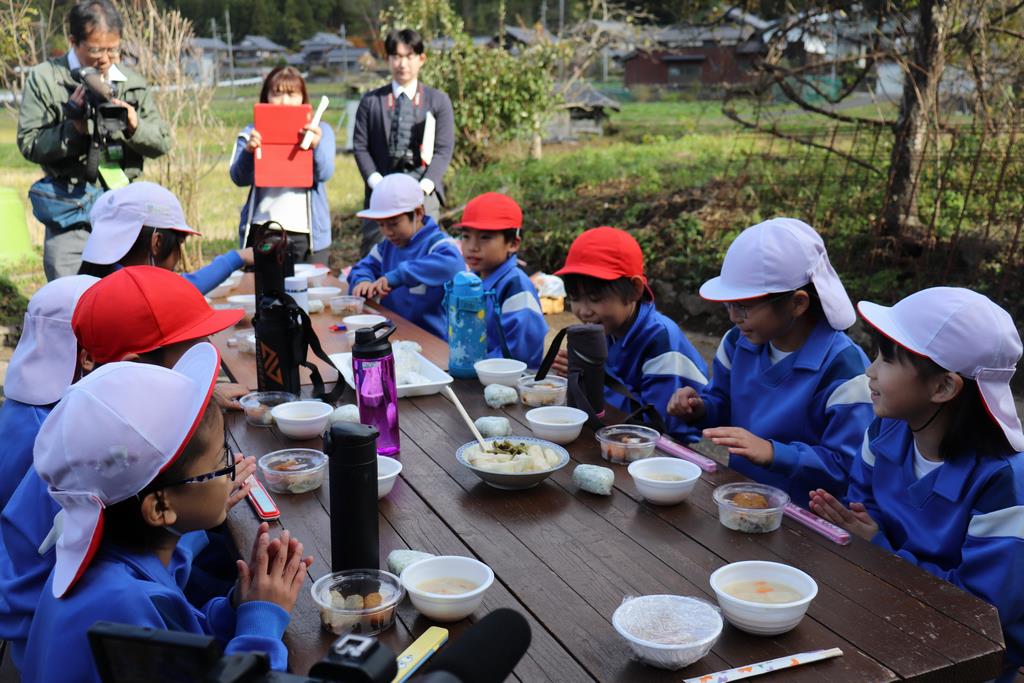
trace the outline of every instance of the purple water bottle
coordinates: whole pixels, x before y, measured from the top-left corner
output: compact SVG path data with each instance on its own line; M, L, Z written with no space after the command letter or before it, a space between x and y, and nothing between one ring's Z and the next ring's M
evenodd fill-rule
M371 328L356 329L352 354L354 378L361 424L374 426L380 434L377 443L377 453L386 456L397 456L400 451L400 438L398 416L398 402L394 358L389 338L396 328L389 322L382 322Z

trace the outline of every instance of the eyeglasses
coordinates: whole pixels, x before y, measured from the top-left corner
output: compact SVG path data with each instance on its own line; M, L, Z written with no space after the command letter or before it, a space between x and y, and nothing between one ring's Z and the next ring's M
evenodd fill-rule
M231 451L230 447L225 434L224 451L226 466L220 469L207 473L174 482L167 483L163 483L153 488L168 488L177 486L201 483L224 476L229 476L232 482L235 480L236 472L236 467L235 460Z
M111 48L90 47L86 46L86 52L90 57L97 58L105 54L111 57L120 57L122 50L120 46Z
M738 321L742 322L747 319L752 311L786 297L790 296L793 292L785 292L771 297L753 304L738 304L734 302L724 302L724 305L731 317L735 317Z

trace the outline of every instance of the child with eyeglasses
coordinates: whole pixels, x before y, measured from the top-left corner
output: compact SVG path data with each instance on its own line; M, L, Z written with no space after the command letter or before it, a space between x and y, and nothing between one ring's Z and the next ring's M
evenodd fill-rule
M233 487L234 467L224 447L224 416L211 398L219 367L219 353L205 341L187 350L172 368L129 362L109 363L72 386L44 423L35 447L35 466L63 510L63 530L56 549L56 565L48 580L32 622L22 674L22 681L100 681L86 632L97 621L215 636L226 643L226 652L266 652L275 671L287 668L287 653L282 637L312 558L303 557L303 546L285 532L271 541L266 524L261 526L248 560L237 562L238 578L234 590L197 608L184 595L192 558L177 546L182 534L214 528L225 520Z
M839 497L845 494L852 465L873 415L865 370L868 364L866 354L843 332L856 321L855 311L839 278L830 263L821 237L807 224L791 218L776 218L745 229L727 250L720 276L707 281L699 291L703 298L724 303L734 326L722 339L715 356L711 380L700 392L688 386L675 392L666 408L669 414L705 428L702 436L729 449L729 466L759 482L785 490L796 504L808 505L808 490L823 489Z

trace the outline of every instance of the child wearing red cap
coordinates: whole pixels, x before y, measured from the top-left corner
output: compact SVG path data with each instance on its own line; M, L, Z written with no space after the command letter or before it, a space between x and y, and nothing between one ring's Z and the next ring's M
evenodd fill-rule
M287 668L287 651L281 639L313 558L303 557L303 547L285 531L272 541L265 524L259 528L249 561L237 561L235 589L200 605L191 604L185 593L192 560L179 546L182 535L215 527L225 520L237 471L226 445L222 412L210 401L220 359L213 346L204 342L189 349L172 368L140 363L112 363L90 374L71 388L44 423L36 443L33 463L62 509L63 528L56 550L56 560L32 621L22 669L24 682L92 683L100 680L86 631L98 620L141 627L216 636L229 652L266 652L275 671Z
M468 267L482 279L484 291L494 291L494 298L487 298L487 357L509 357L525 362L530 367L538 367L543 357L545 336L548 328L544 320L536 290L526 274L519 268L516 255L521 243L522 210L511 197L499 193L489 192L473 198L467 203L460 223L455 226L462 229L462 252Z
M627 387L646 404L653 405L664 417L664 409L675 390L690 386L698 391L708 382L705 362L677 324L656 310L653 296L644 273L643 254L639 245L629 233L612 227L599 227L583 232L571 245L564 267L555 274L563 277L572 311L582 322L601 324L608 338L607 373ZM668 416L666 422L667 433L688 441L695 441L698 437L696 430L681 420ZM604 396L608 403L627 413L633 410L627 398L607 388ZM567 358L563 349L553 367L563 375L567 373Z
M242 315L240 310L214 310L191 284L172 272L157 267L137 266L122 269L98 281L81 294L70 323L87 370L115 361L130 360L166 367L172 367L184 353L213 334L238 322ZM0 637L8 641L15 664L20 665L30 622L47 576L54 565L55 520L59 507L35 469L31 467L21 479L0 516ZM230 504L240 502L248 492L245 482L255 470L255 459L235 455L238 476ZM203 531L183 537L181 549L197 554L207 548L208 538Z

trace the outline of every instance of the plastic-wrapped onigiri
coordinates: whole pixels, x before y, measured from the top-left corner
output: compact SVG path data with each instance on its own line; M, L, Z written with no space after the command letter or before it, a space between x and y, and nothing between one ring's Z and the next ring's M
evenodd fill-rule
M419 372L421 368L420 355L422 348L418 343L410 341L398 341L393 344L393 352L395 360L396 381L398 385L421 384L427 382L426 378Z
M511 428L509 420L505 417L493 416L483 416L475 420L474 423L481 435L485 437L494 437L507 436L511 434Z
M338 407L330 414L330 423L333 424L340 422L345 422L360 423L360 414L357 406L353 404L346 404Z
M515 404L518 400L518 391L514 388L497 384L493 384L485 387L484 392L485 402L491 407L496 409L506 405L510 405Z
M400 575L404 569L413 563L428 558L435 557L432 554L419 551L403 549L397 549L388 554L387 563L390 571L396 575Z
M606 467L584 464L579 464L572 473L573 482L583 490L599 495L610 495L614 482L614 472Z

